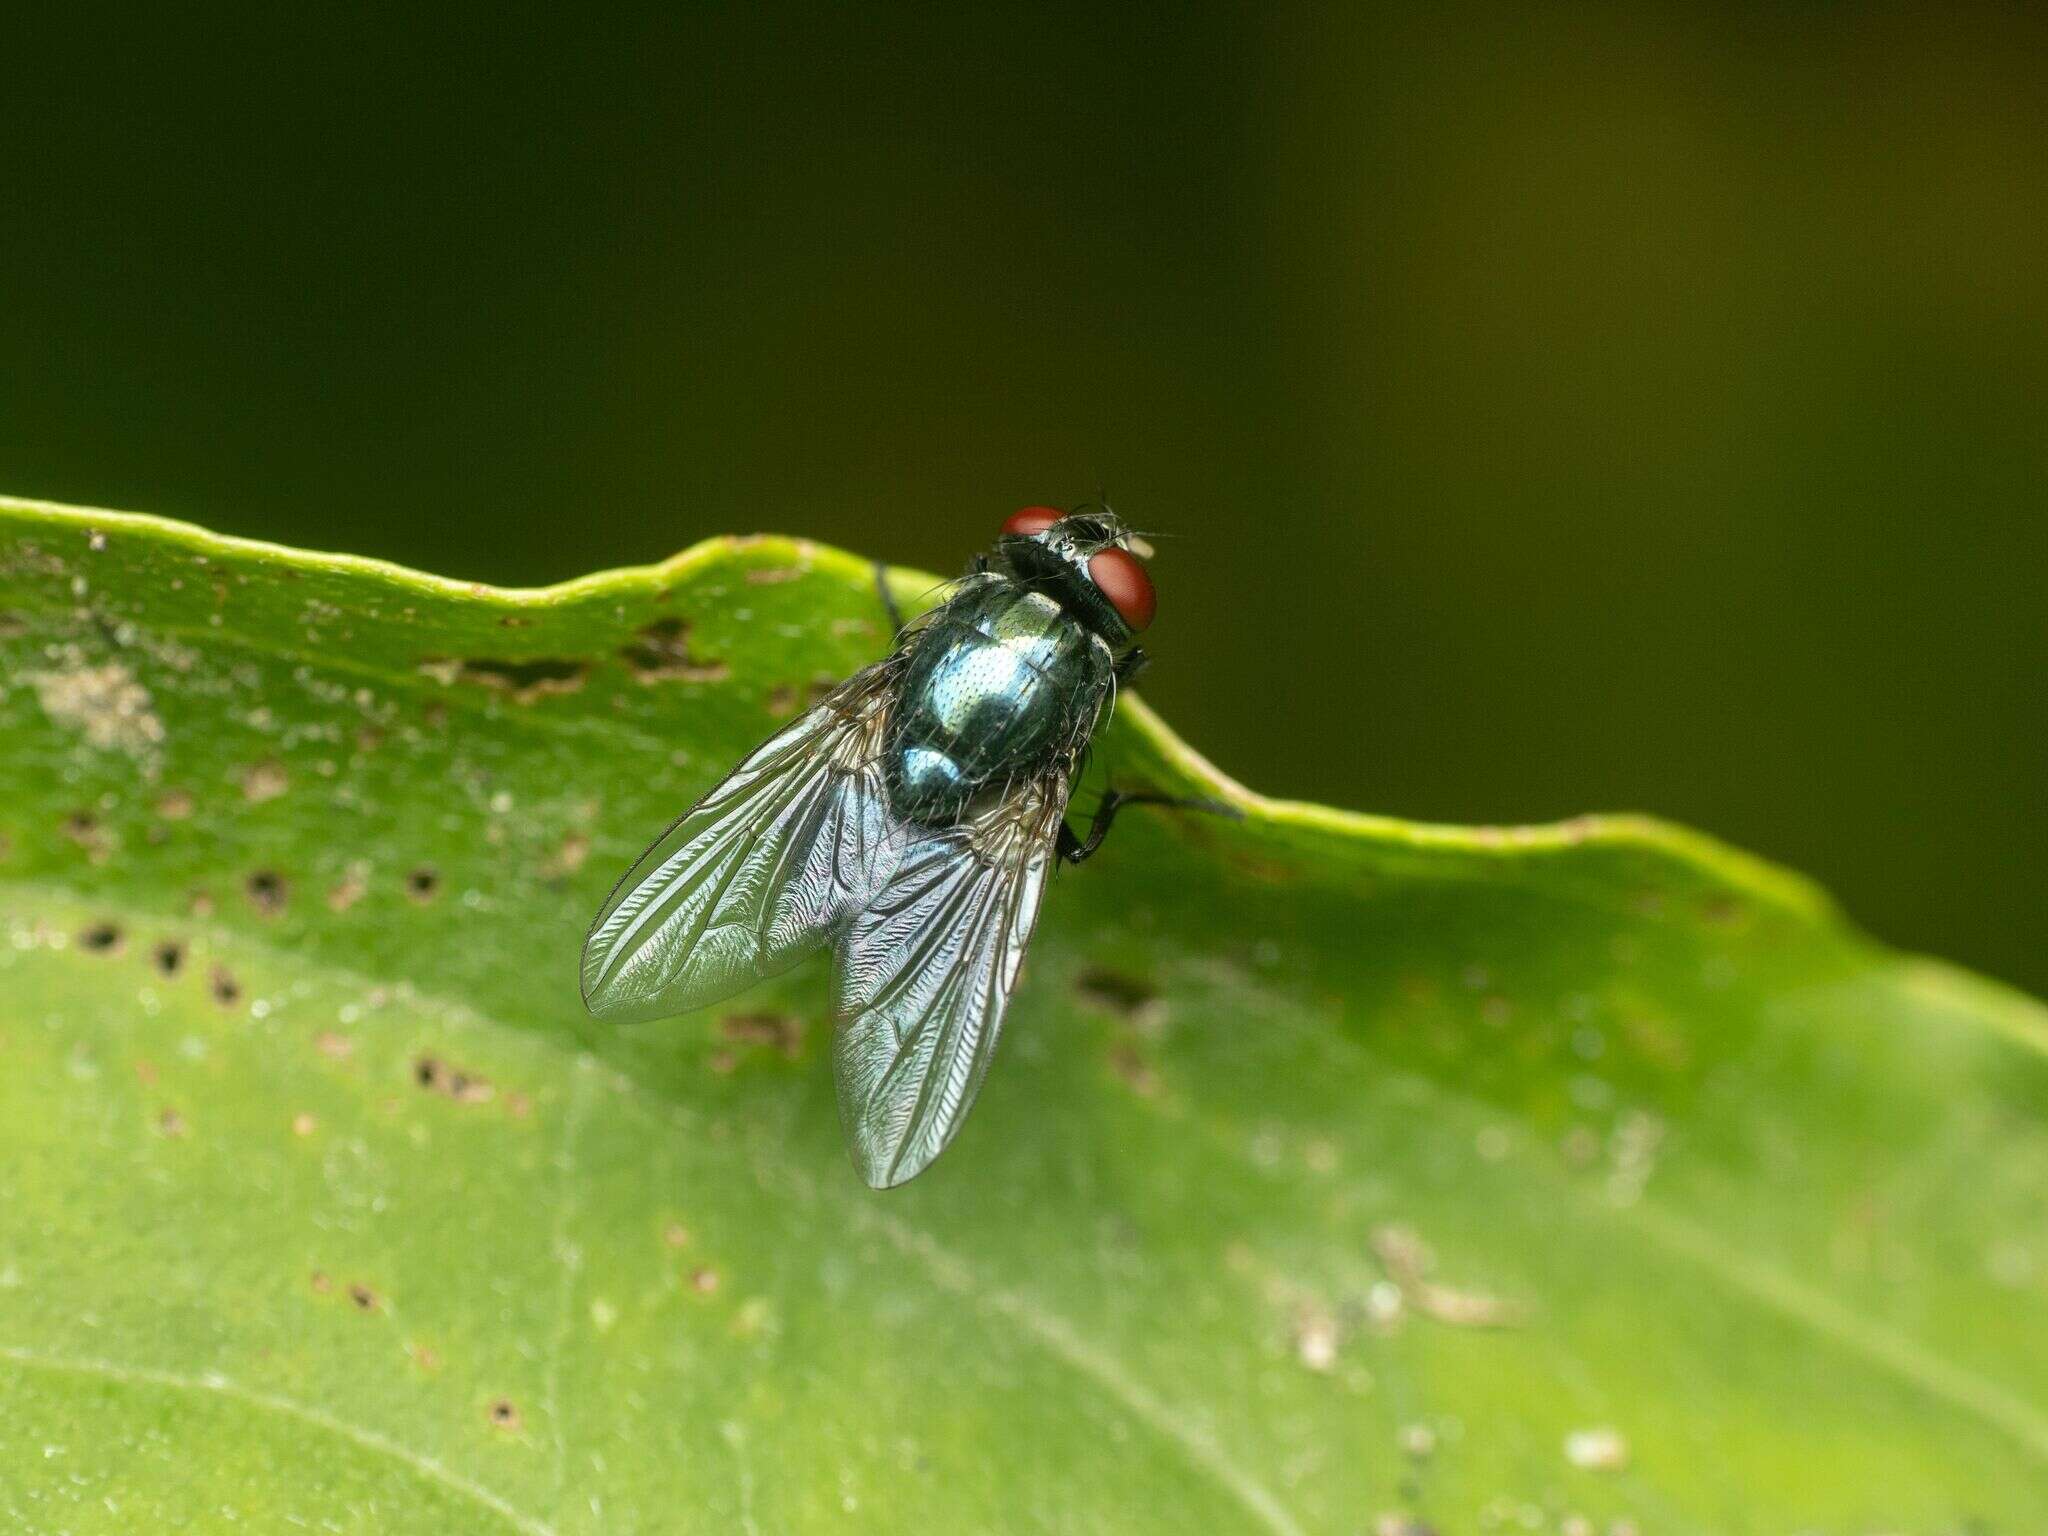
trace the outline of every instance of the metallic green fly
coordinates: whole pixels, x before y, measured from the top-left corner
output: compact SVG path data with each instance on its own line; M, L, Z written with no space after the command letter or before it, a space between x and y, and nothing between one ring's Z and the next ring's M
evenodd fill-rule
M1007 519L995 544L930 612L898 630L893 653L856 674L756 751L664 833L618 884L596 918L582 953L582 990L591 1013L637 1022L705 1007L784 970L829 941L837 950L835 1059L842 1117L855 1164L873 1188L901 1185L933 1162L959 1129L985 1077L1054 860L1080 863L1097 850L1121 806L1143 800L1235 813L1211 802L1106 792L1084 838L1065 825L1067 805L1090 741L1146 658L1135 642L1156 610L1144 542L1107 511L1026 508Z

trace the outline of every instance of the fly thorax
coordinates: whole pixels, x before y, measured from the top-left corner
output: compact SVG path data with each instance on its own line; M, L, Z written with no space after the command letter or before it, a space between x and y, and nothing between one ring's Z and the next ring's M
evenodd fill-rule
M978 794L993 784L1040 774L1074 748L1073 722L1082 710L1092 713L1108 674L1093 637L1048 596L999 580L961 593L919 634L905 662L883 762L898 812L928 822L958 820Z

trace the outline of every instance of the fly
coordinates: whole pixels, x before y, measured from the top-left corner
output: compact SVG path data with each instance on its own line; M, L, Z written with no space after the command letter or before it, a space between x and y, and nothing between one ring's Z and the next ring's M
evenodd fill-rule
M1145 543L1107 511L1024 508L1004 522L998 539L936 607L905 626L878 571L878 588L896 626L896 646L756 750L663 834L613 889L586 938L580 974L585 1005L599 1017L634 1023L703 1008L783 971L828 942L836 947L835 1066L841 1115L854 1163L872 1188L899 1186L927 1168L957 1133L985 1077L1053 863L1081 863L1098 849L1122 806L1145 801L1238 814L1211 801L1106 792L1084 838L1064 818L1090 740L1147 658L1135 642L1156 611Z

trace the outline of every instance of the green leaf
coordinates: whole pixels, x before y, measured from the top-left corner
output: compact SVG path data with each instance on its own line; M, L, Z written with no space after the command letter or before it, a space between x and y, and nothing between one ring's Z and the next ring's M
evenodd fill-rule
M1245 823L1134 811L1094 863L1057 881L995 1071L960 1140L925 1178L886 1196L864 1189L840 1147L815 964L719 1013L608 1032L582 1015L574 978L583 928L611 881L663 825L817 688L877 654L887 639L863 561L785 538L712 540L661 566L513 593L222 538L154 519L5 502L0 526L0 1517L31 1530L654 1531L2020 1531L2048 1509L2048 1020L2032 1001L1859 938L1805 882L1688 832L1629 816L1514 830L1427 827L1262 800L1223 780L1132 699L1107 735L1097 777L1237 798Z

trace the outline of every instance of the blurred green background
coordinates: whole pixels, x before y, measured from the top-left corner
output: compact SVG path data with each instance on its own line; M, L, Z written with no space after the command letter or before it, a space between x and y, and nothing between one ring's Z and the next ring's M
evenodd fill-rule
M1689 821L1818 874L1879 934L2048 991L2044 538L2048 460L2048 23L2018 8L1640 7L1541 12L1412 5L1387 9L1252 7L583 8L543 21L480 5L313 16L299 9L68 12L11 23L0 288L0 485L16 493L174 513L225 529L518 584L656 558L713 531L782 529L946 571L1019 503L1109 498L1162 541L1151 697L1194 742L1258 788L1401 815L1477 822L1640 807Z

